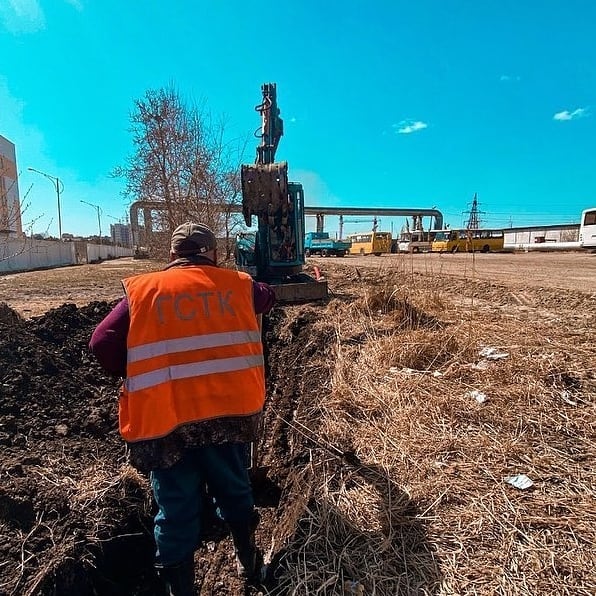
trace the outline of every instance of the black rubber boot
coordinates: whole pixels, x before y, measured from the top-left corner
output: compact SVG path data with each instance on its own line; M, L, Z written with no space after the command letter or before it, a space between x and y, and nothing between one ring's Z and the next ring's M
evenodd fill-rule
M251 582L259 581L261 577L263 562L262 552L256 547L255 538L255 532L260 519L259 513L255 511L252 518L249 522L237 523L228 523L232 535L235 551L237 571L239 577Z
M194 561L192 557L178 564L164 566L157 564L155 567L159 578L163 581L165 588L165 592L167 596L194 596Z

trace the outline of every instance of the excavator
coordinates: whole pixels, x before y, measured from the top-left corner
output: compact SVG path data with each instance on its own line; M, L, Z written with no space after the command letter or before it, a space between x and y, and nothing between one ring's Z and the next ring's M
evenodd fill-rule
M314 279L303 271L305 262L304 239L305 235L304 194L302 184L288 181L288 165L286 161L276 162L275 158L280 139L283 135L283 122L277 102L276 83L264 83L261 88L263 101L254 108L261 115L261 125L255 134L261 141L257 148L255 164L241 165L242 210L246 226L253 227L253 215L257 222L257 232L246 232L238 234L235 255L237 269L250 273L256 280L268 282L274 289L278 302L304 302L325 299L328 294L327 281Z

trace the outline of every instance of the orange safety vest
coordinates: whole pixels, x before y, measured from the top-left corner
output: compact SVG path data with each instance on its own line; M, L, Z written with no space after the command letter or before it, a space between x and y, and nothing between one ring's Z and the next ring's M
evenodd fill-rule
M260 329L254 310L252 280L247 274L210 266L180 266L157 272L134 276L123 281L129 304L130 322L127 341L127 376L120 393L119 408L120 433L126 441L131 442L163 437L181 425L224 417L255 415L263 409L265 395L264 364Z

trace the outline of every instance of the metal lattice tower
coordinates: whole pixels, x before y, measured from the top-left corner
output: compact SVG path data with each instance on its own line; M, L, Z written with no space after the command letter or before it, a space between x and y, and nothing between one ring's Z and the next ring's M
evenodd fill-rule
M469 212L469 216L467 222L465 226L467 230L468 229L474 230L479 229L480 225L480 220L479 216L480 212L478 209L477 193L475 193L473 199L472 206Z

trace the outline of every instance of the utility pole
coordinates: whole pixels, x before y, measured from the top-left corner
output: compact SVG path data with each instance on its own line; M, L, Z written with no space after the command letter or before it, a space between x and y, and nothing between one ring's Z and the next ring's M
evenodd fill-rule
M113 228L113 224L110 224L110 233L111 239L113 244L117 245L122 244L115 241L115 234L112 228ZM118 222L118 224L122 225L122 221L121 218L118 218L109 214L106 214L106 216Z
M51 180L55 185L57 197L58 224L58 237L61 242L62 240L62 235L61 212L61 208L60 193L64 191L64 186L62 182L56 177L50 175L46 173L33 168L29 166L28 170L35 172Z
M101 209L99 205L92 204L83 200L80 200L80 202L88 205L96 209L97 213L98 220L99 234L99 242L100 246L102 244L101 227Z

